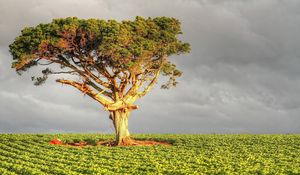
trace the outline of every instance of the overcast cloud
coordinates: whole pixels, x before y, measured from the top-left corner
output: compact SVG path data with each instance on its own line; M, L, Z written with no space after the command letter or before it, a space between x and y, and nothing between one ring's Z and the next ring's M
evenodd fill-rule
M109 133L113 132L113 126L108 118L108 115L99 104L70 87L55 83L54 79L50 79L44 86L35 87L30 79L33 73L29 72L19 76L10 67L12 59L8 51L8 46L25 26L34 26L40 23L48 23L54 18L61 18L71 16L76 16L80 18L122 19L134 19L136 15L145 17L168 16L180 19L184 34L181 39L192 44L192 50L191 54L173 57L174 62L183 70L184 74L179 80L180 84L171 90L161 90L158 86L137 103L141 108L131 114L129 123L130 131L134 133L300 133L300 11L300 1L296 0L229 0L225 1L201 0L106 0L0 0L0 132L102 132Z

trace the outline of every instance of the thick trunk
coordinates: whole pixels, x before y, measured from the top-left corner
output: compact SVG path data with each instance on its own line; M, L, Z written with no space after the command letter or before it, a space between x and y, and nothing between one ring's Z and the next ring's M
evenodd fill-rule
M127 143L130 139L130 135L128 129L128 121L129 111L122 109L123 110L119 110L111 112L111 116L110 117L112 120L114 125L116 136L116 144L118 145L122 145Z

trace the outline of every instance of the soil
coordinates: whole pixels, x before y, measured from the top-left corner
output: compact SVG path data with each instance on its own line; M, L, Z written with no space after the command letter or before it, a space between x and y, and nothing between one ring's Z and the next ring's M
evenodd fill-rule
M172 146L172 144L168 142L162 141L144 140L134 140L132 139L127 141L121 145L119 145L120 146L152 146L157 145ZM93 146L97 146L99 145L111 147L116 146L118 146L118 145L116 145L115 141L100 141L95 145L89 144L86 142L82 141L78 143L62 143L59 145L71 146L78 147Z
M172 144L168 142L148 140L134 140L130 139L132 140L127 141L121 145L119 146L152 146L157 145L172 146ZM109 146L117 146L115 142L116 141L101 141L97 143L100 145Z

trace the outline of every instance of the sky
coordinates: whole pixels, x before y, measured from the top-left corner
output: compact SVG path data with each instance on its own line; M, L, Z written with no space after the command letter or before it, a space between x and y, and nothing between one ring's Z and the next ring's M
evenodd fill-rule
M169 90L161 90L159 84L147 95L136 103L140 108L132 112L129 121L129 129L131 133L192 133L197 134L216 133L249 134L292 133L300 133L300 1L296 0L153 0L35 0L0 0L0 133L48 133L85 132L114 133L113 126L102 106L73 88L56 83L54 79L49 79L44 85L35 87L31 79L35 72L29 71L20 76L11 68L12 57L9 52L8 46L20 33L23 28L49 22L54 18L62 18L73 16L86 19L91 18L125 20L133 20L136 16L151 17L163 16L174 17L181 21L183 34L180 38L184 41L190 43L192 50L190 54L170 57L183 72L183 76L178 79L179 83L177 87Z

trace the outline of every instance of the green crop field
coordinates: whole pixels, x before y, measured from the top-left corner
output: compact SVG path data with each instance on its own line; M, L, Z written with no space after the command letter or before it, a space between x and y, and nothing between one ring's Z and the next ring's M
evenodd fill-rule
M113 135L87 134L57 134L53 135L49 134L0 134L0 174L36 174L40 175L45 174L63 174L67 175L78 174L184 174L300 174L300 135L220 135L216 134L206 135L176 135L166 134L132 135L137 139L151 139L161 141L170 141L174 146L144 146L118 147L96 146L88 146L83 148L49 144L49 141L56 136L63 140L83 139L102 140L113 139Z

